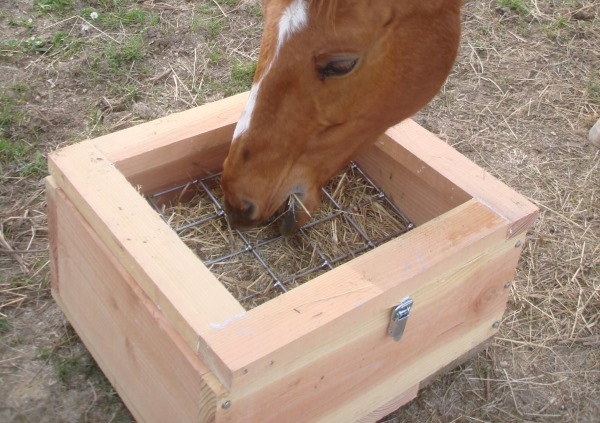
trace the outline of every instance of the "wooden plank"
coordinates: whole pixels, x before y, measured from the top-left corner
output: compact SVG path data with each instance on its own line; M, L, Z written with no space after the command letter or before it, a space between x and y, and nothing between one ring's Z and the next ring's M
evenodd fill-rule
M223 376L225 385L237 388L260 381L264 383L280 378L285 373L298 368L338 347L340 342L349 342L363 333L385 324L390 308L423 284L429 284L447 269L461 265L491 245L503 245L507 223L476 201L472 200L446 214L364 255L248 312L247 317L233 322L211 336L214 340L213 346L231 373ZM353 326L353 331L348 333L348 326ZM305 350L300 356L297 350ZM378 298L382 302L372 302Z
M227 321L242 315L246 312L191 251L151 208L143 197L137 193L120 172L90 142L83 142L51 154L49 160L49 169L56 182L121 264L134 278L144 291L157 305L193 350L198 350L202 340L200 336ZM209 367L213 360L219 360L209 345L199 349Z
M375 389L381 392L399 392L398 386L406 386L405 380L414 381L419 377L421 368L430 369L438 365L439 361L447 360L453 355L470 347L477 348L479 342L483 342L494 334L490 330L490 320L485 320L473 326L468 332L448 338L443 347L431 351L418 358L411 367L399 372L394 377L383 380ZM368 422L373 423L405 405L418 396L418 386L413 386L393 401L361 418L357 418L363 411L348 407L361 402L364 396L370 393L361 394L358 399L326 415L315 420L322 423ZM419 374L412 374L413 367Z
M131 276L113 257L112 253L102 242L60 189L48 178L47 183L48 205L54 230L51 240L57 251L53 258L61 270L58 284L53 284L52 293L90 352L137 420L147 422L214 422L217 399L225 393L203 362L194 353L156 307L153 301L145 295Z
M395 161L399 161L406 156L406 149L421 162L412 161L413 165L418 164L417 168L410 169L412 173L418 172L420 178L427 181L430 187L442 187L433 191L441 192L445 202L451 203L457 194L456 187L503 217L511 223L507 230L508 238L516 236L531 226L537 215L538 208L521 195L463 156L450 146L412 120L408 119L389 129L374 147ZM402 181L397 181L392 187L392 195L397 197L410 187L401 187ZM372 177L384 185L387 173L376 172L372 165L368 168L373 172ZM450 182L449 186L444 179Z
M307 421L348 422L367 414L393 399L396 392L404 392L494 334L493 322L500 319L504 310L508 293L503 282L513 277L520 250L509 241L483 247L485 243L478 243L479 250L455 263L447 263L436 271L431 281L419 280L408 292L415 302L402 340L398 344L385 334L392 307L386 301L387 296L398 298L398 293L407 294L403 286L411 283L401 279L398 286L373 302L361 306L365 312L356 315L343 326L347 336L360 335L345 344L333 337L321 340L314 355L312 342L297 344L295 352L305 365L288 373L273 370L274 365L267 365L268 375L260 376L261 380L276 372L281 378L259 386L250 386L232 391L232 407L223 412L227 417L224 421L239 421L242 415L250 421ZM279 404L278 409L265 412L271 402Z
M421 225L447 212L469 200L471 196L449 180L446 176L428 168L425 163L411 152L390 138L384 136L376 144L363 149L356 160L359 165L374 182L411 222L417 226ZM382 148L383 143L394 143L391 156L389 151ZM404 138L399 138L400 143ZM425 168L429 170L424 173Z
M373 423L383 418L416 398L418 394L419 386L415 385L391 400L389 402L370 412L366 415L356 420L356 423ZM335 421L336 417L328 415L327 420L322 419L323 422L328 421L330 422Z
M149 194L219 171L229 148L235 124L241 114L247 99L248 93L242 93L225 99L168 116L92 140L93 144L118 168L133 186L141 186L141 192Z
M47 177L45 184L47 188L46 190L47 210L48 231L49 247L49 278L51 289L57 292L60 290L59 279L60 281L58 265L58 241L57 222L58 218L55 203L56 203L55 194L55 184L52 177Z

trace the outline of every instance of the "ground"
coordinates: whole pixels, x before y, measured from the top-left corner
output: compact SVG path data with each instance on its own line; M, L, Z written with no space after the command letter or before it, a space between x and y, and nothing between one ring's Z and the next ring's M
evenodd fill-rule
M383 420L389 422L504 421L599 422L600 410L600 151L587 141L587 132L600 116L600 4L594 0L466 0L463 13L463 39L457 64L439 96L415 119L504 182L529 197L540 209L540 216L531 231L511 289L510 302L496 338L475 358L433 381L412 403ZM258 0L169 1L79 0L17 0L1 4L0 19L0 422L129 422L133 419L61 313L49 294L46 216L43 178L47 174L46 155L56 148L236 93L248 89L258 54L262 17Z

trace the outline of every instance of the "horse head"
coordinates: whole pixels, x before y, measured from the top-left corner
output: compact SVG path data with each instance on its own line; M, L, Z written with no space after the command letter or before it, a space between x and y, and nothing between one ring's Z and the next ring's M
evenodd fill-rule
M459 45L461 0L349 0L336 2L331 0L264 0L264 31L256 73L246 106L235 130L229 152L224 164L222 180L226 208L232 226L252 226L269 218L286 204L292 194L301 201L303 207L292 206L283 219L280 228L286 234L303 224L320 203L321 187L350 161L360 147L373 142L388 128L414 114L436 95L450 72Z

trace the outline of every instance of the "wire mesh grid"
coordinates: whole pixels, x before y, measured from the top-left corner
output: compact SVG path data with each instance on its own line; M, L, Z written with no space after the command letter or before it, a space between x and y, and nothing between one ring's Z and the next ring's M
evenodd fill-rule
M311 220L293 236L281 236L277 230L277 217L261 227L245 231L229 229L222 203L223 196L220 185L220 174L211 175L153 195L147 199L153 207L213 273L245 307L252 308L356 257L410 230L413 226L386 196L356 164L352 164L322 189L322 205L313 215Z

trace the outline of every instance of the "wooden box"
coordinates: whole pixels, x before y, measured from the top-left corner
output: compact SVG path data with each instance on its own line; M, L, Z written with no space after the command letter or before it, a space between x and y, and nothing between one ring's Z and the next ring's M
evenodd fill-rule
M527 231L538 211L531 203L409 119L389 130L377 143L363 151L356 161L409 219L417 225L414 230L247 312L164 222L139 193L150 194L220 169L235 125L247 97L243 94L65 148L50 155L47 188L50 230L52 294L133 415L141 422L373 422L414 398L423 382L441 369L477 348L495 333L504 313L510 285ZM393 308L408 296L414 301L401 341L396 342L387 332Z

